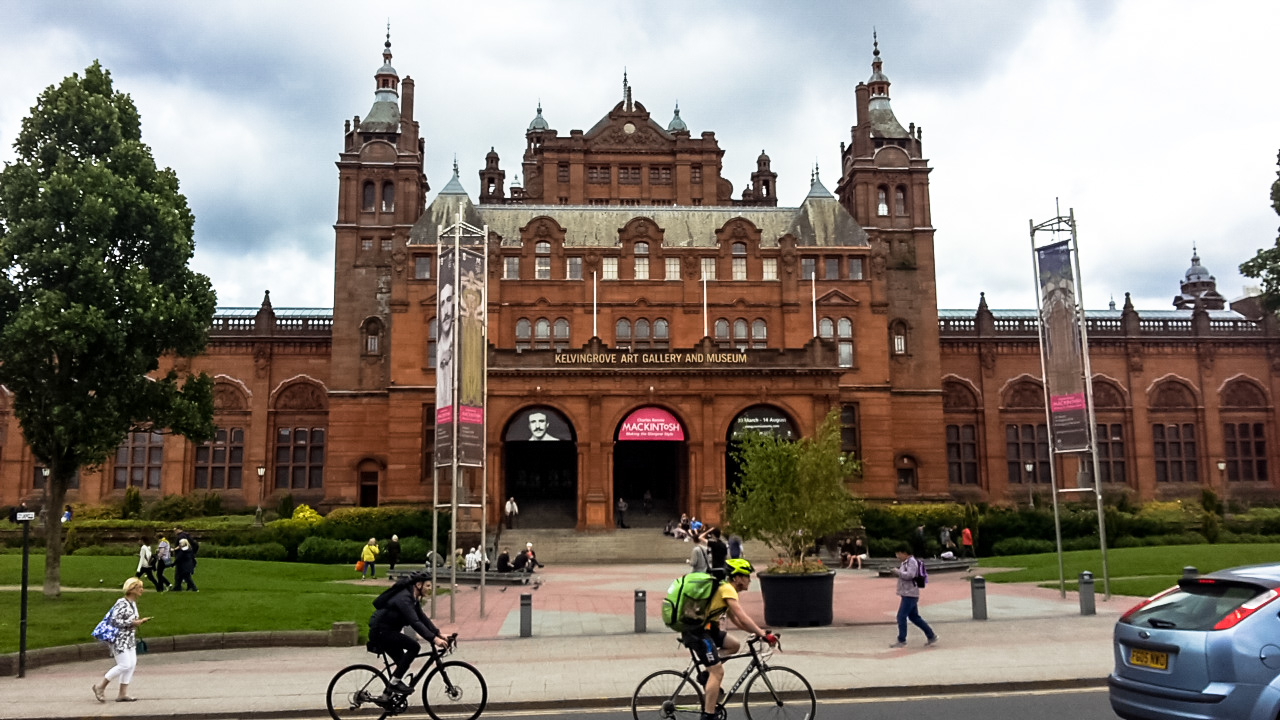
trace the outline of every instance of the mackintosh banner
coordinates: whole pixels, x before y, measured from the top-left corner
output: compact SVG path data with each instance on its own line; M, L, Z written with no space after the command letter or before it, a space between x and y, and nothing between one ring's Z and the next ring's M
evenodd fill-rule
M437 280L437 332L436 385L435 462L436 466L451 466L454 458L454 426L457 415L454 389L456 381L456 320L458 307L456 288L457 263L454 248L441 243L439 257Z
M458 464L466 466L480 467L484 465L485 449L484 426L484 399L487 356L484 256L481 252L462 248L459 252L458 339L458 435Z
M1077 313L1076 289L1069 240L1036 249L1036 256L1041 297L1040 338L1046 377L1046 388L1050 406L1051 432L1055 453L1089 452L1088 413L1085 391L1081 333Z

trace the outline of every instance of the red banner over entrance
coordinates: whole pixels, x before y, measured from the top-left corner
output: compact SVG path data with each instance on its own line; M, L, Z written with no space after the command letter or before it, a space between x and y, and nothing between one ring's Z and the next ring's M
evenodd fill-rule
M685 435L679 421L667 411L656 407L644 407L633 412L623 421L617 440L660 441L685 441Z

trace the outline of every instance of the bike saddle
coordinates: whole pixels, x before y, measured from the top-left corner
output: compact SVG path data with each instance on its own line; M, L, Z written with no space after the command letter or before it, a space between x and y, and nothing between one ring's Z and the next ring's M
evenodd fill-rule
M366 644L366 649L368 653L375 654L380 654L382 650L373 642L371 641Z

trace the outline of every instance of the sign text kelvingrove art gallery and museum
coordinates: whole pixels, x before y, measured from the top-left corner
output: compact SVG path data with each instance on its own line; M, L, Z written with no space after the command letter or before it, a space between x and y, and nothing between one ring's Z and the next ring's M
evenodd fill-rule
M700 366L745 365L747 361L747 353L739 351L721 351L713 352L691 351L666 351L638 352L611 350L576 352L560 352L555 355L554 365L596 366Z

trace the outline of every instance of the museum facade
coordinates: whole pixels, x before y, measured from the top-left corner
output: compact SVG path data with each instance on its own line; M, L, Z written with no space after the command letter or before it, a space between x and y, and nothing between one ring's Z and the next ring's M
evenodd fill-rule
M720 522L726 492L735 484L734 439L749 429L792 437L810 435L832 410L839 415L843 445L865 463L850 488L870 499L1023 501L1047 480L1051 463L1067 488L1084 482L1073 458L1050 460L1035 311L938 311L928 175L920 128L897 121L877 46L869 80L856 86L857 112L833 193L813 168L809 193L797 207L779 206L770 158L762 151L740 195L721 173L722 152L713 132L691 133L676 108L666 125L657 122L624 80L622 98L589 129L557 133L539 107L527 130L519 182L509 183L496 152L485 157L476 201L454 175L430 201L411 79L394 70L387 41L369 114L347 122L339 155L333 308L275 308L267 295L259 308L220 308L207 353L178 366L214 376L217 439L200 446L160 431L134 433L104 467L82 474L68 501L97 502L135 486L148 495L219 492L229 504L270 505L283 492L320 507L425 503L433 496L439 326L436 276L443 230L461 222L486 230L488 357L484 468L467 471L461 491L469 502L488 495L490 523L508 496L542 524L592 529L611 527L618 501ZM1280 372L1280 338L1275 323L1248 300L1228 308L1195 257L1174 310L1141 313L1129 305L1088 315L1103 484L1147 499L1214 487L1240 496L1267 495L1275 485L1267 467L1276 447L1272 400ZM39 496L44 481L0 390L0 503Z

